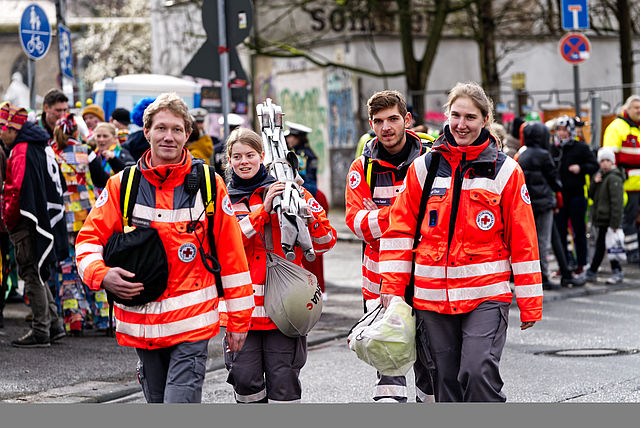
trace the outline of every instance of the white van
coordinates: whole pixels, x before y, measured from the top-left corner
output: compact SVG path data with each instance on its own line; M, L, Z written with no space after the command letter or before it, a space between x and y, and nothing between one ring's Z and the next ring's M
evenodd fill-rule
M123 107L130 111L142 99L146 97L154 98L164 92L175 92L183 99L190 109L200 106L201 85L191 81L168 75L148 74L130 74L106 79L93 85L93 102L103 108L107 121L115 107Z

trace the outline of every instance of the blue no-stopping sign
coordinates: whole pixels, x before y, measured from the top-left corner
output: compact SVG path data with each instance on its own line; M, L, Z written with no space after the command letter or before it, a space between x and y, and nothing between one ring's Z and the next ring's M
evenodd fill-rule
M47 52L51 43L51 28L47 17L43 9L36 4L29 4L26 8L22 15L19 30L21 44L27 56L34 60L41 59Z
M590 43L586 36L580 33L569 33L562 37L559 44L561 56L567 61L572 64L577 64L582 62L589 58L590 50Z

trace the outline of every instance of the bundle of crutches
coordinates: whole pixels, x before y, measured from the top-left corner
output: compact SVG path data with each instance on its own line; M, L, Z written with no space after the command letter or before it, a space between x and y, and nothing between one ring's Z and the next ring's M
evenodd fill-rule
M286 185L282 194L275 197L273 201L273 206L278 216L281 233L281 243L283 252L287 260L291 261L295 259L294 247L299 246L303 251L305 258L309 261L315 260L315 254L306 221L310 215L304 195L304 190L301 186L302 181L298 173L298 162L296 154L288 149L284 136L283 123L283 113L281 107L273 103L268 97L265 102L256 106L257 113L261 129L261 133L265 154L264 163L273 177Z

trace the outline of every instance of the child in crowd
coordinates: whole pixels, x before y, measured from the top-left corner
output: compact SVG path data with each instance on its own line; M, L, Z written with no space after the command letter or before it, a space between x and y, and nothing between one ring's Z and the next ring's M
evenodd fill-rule
M615 164L615 153L608 147L603 147L598 150L597 158L600 168L594 177L593 183L589 191L589 196L593 200L592 213L592 223L598 230L595 251L592 261L585 275L587 281L595 282L597 278L596 273L605 253L605 239L608 227L615 231L621 227L623 208L623 183L625 179L624 174ZM611 259L610 263L613 274L607 281L609 285L623 282L622 266L618 260Z

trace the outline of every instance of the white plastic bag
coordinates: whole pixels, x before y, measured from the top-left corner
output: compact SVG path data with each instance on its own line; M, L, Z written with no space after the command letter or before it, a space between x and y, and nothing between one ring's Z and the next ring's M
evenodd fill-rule
M347 339L349 348L363 361L376 368L381 374L389 376L404 376L416 361L416 348L415 344L416 326L415 317L412 313L412 308L399 297L393 298L386 311L380 305L374 310L364 315L354 326L350 332Z
M617 228L615 232L610 226L607 230L605 237L605 246L607 250L607 253L609 260L616 260L624 264L627 260L626 253L624 247L624 233L622 228Z

